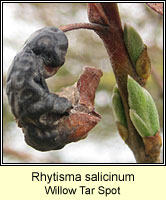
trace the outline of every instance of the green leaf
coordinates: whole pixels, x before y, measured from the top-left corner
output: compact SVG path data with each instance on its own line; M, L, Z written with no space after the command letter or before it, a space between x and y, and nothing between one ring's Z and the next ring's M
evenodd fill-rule
M146 123L142 120L140 116L138 115L137 114L134 110L130 109L130 110L129 114L132 122L134 126L140 135L141 137L150 136L151 136L151 132L148 128L150 127L147 127Z
M130 25L125 24L124 29L124 39L125 45L129 54L131 60L134 66L136 65L136 63L144 48L144 44L141 37L140 36L133 27L129 26Z
M124 109L122 101L117 85L114 88L113 92L112 101L113 109L115 117L117 122L119 122L124 126L127 128L127 123Z
M139 85L132 77L128 76L127 86L128 94L128 101L130 109L130 115L132 115L131 120L141 136L147 136L147 134L153 136L159 131L160 127L159 123L159 119L157 109L153 100L151 96L147 90ZM142 121L145 123L144 127L146 127L145 130L141 127L139 127L143 124ZM138 124L139 119L141 119L139 123ZM148 129L148 134L147 132ZM140 132L141 130L141 134Z

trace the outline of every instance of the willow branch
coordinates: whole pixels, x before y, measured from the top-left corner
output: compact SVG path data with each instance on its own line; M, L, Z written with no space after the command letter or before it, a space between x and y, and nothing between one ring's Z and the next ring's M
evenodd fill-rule
M161 3L146 3L148 7L149 7L153 10L161 15L163 15L163 5L165 4Z
M133 152L137 162L140 163L156 163L160 162L159 157L151 157L145 153L145 147L142 139L139 135L132 123L129 116L128 94L127 91L127 78L128 74L134 78L140 85L144 86L144 83L136 73L132 65L125 46L123 36L123 32L120 18L118 8L116 3L88 3L88 16L91 23L98 23L104 26L109 26L109 29L104 31L95 31L100 37L103 41L110 59L115 76L118 87L122 100L127 120L128 128L128 136L125 142Z
M6 146L6 147L3 148L3 153L7 155L15 157L22 160L32 160L32 156L29 154L23 152L19 152L13 149Z
M96 24L86 23L75 23L73 24L69 24L64 26L60 26L59 29L60 29L64 32L73 31L71 30L85 29L97 31L100 31L106 28L107 28L109 27L104 27L100 25Z

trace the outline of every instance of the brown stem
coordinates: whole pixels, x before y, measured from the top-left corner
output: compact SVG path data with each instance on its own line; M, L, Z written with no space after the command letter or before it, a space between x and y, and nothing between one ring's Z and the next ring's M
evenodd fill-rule
M13 156L19 159L24 160L32 160L32 159L31 155L28 154L23 152L19 152L13 149L6 146L6 147L3 148L3 153L10 156Z
M63 26L59 27L59 29L60 29L64 32L66 32L79 29L87 29L96 31L100 31L104 29L106 29L109 27L105 27L103 26L98 24L84 23L73 23L75 24L70 24Z
M153 10L161 15L163 15L163 7L164 3L146 3L147 5L148 6Z
M138 76L135 72L134 68L133 68L126 49L123 38L123 32L120 18L117 5L116 3L88 3L88 16L91 23L98 23L102 25L106 25L110 28L105 32L99 31L95 31L100 37L103 41L110 59L115 76L118 86L122 99L124 107L127 120L128 128L128 137L126 141L125 141L134 154L137 162L140 163L154 163L159 162L159 159L155 157L147 155L145 151L145 147L142 139L137 132L132 123L129 116L128 96L127 91L127 78L128 74L134 78L138 82L142 85L144 85L144 82Z
M27 153L18 151L11 148L7 146L5 146L4 145L3 150L4 155L9 156L13 156L15 158L19 159L23 161L28 161L28 163L31 163L33 161L37 161L41 163L43 162L44 163L61 163L61 160L57 157L55 162L55 157L53 161L52 158L48 156L46 157L48 158L39 158L31 155Z

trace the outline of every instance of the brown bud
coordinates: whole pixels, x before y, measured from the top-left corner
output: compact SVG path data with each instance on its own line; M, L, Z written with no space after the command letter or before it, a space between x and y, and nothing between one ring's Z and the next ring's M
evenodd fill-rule
M162 145L162 142L161 137L159 133L159 132L157 133L153 136L144 137L143 140L145 147L145 151L147 155L154 157L154 156L158 157L160 154L160 149Z

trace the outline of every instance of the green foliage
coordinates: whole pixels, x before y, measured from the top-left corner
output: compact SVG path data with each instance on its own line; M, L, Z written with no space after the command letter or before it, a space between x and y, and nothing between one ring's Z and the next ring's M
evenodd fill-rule
M129 26L130 25L125 24L124 29L124 39L126 47L130 56L132 62L134 66L135 66L138 59L140 55L144 48L144 44L141 37L140 36L133 27Z
M127 123L126 119L123 105L119 91L117 87L118 86L115 86L113 92L112 103L115 117L117 122L119 122L124 126L127 128Z
M126 47L133 65L133 66L135 69L140 78L142 78L145 80L147 80L150 74L151 67L151 63L147 52L147 47L143 42L141 37L140 36L133 27L129 26L125 24L124 31L124 39Z
M138 132L142 137L149 136L153 136L158 132L160 128L159 123L159 119L157 109L155 103L152 98L148 91L144 88L139 85L133 78L129 76L128 79L127 85L128 95L128 101L130 109L130 118Z

